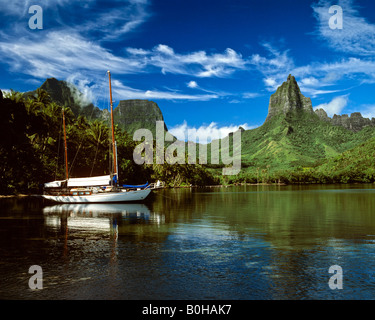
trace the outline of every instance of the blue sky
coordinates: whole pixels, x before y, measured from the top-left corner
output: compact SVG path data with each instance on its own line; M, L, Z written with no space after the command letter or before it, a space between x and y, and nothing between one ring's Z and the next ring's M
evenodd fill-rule
M149 0L73 1L69 0L7 1L0 0L1 7L0 16L0 88L22 91L34 90L50 77L75 83L98 107L107 108L103 98L108 96L106 70L112 70L114 106L122 99L147 99L157 102L172 133L179 136L188 129L213 138L226 134L241 125L247 129L261 125L266 118L270 96L290 73L295 76L304 95L312 99L313 107L324 107L329 115L360 111L366 117L375 116L375 2L371 0L312 1L250 0ZM43 8L43 30L29 29L30 6L36 4ZM334 4L343 8L343 29L332 30L329 26L331 15L328 10Z

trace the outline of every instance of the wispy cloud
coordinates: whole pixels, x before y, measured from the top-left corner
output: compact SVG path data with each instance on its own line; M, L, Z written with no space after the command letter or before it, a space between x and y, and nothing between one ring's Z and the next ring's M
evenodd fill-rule
M201 101L206 101L219 98L214 94L202 94L194 95L186 94L176 91L168 90L170 91L150 90L143 90L132 88L123 84L120 80L113 80L113 91L116 96L128 99L157 99L178 100Z
M114 55L108 50L88 40L77 34L68 34L64 32L48 32L42 40L34 38L25 38L10 42L0 42L0 52L7 56L10 66L16 71L20 71L38 78L44 78L52 76L66 78L79 70L91 74L97 72L102 72L109 69L114 69L121 74L138 72L143 69L139 61L132 59L128 59Z
M222 53L208 53L204 51L176 53L174 49L164 44L159 44L150 50L129 48L124 50L111 51L106 44L108 41L119 40L125 35L136 30L152 15L149 9L149 0L128 0L122 1L112 0L106 3L105 10L98 10L99 0L91 0L84 3L70 0L41 0L38 4L51 16L55 17L53 24L49 24L42 33L32 32L26 28L16 24L8 26L1 31L3 36L0 42L0 56L13 72L23 73L38 79L53 77L66 80L74 80L76 85L86 83L89 78L93 81L101 81L102 74L109 69L121 75L147 73L169 73L175 75L189 75L200 78L221 77L228 77L239 69L244 69L246 62L241 55L231 49L227 49ZM181 99L203 101L214 99L226 94L212 91L196 86L195 89L201 90L205 94L187 94L176 91L151 88L144 90L133 88L123 85L118 85L117 92L127 93L126 98ZM4 15L25 18L30 3L17 0L6 6L5 1L0 0L4 5L4 10L0 15ZM83 13L91 18L82 20ZM86 84L83 88L90 94L89 88ZM71 14L78 10L80 15ZM193 81L189 87L193 89Z
M375 27L359 15L351 0L339 0L344 10L344 28L337 39L337 32L333 35L328 25L330 3L326 0L319 1L312 6L317 21L316 34L337 51L347 54L356 54L356 57L345 55L330 61L313 61L305 65L297 66L291 50L281 49L269 42L261 43L265 53L255 52L247 58L239 52L230 48L220 51L197 50L181 52L166 44L161 43L149 48L118 48L107 41L121 40L128 34L136 31L152 16L150 0L110 0L103 8L101 0L89 0L84 2L69 0L40 0L38 4L42 6L54 22L40 33L32 32L25 27L24 18L29 15L27 11L32 1L15 0L10 3L0 0L3 9L0 15L23 20L22 28L20 22L2 27L0 45L0 57L9 67L13 71L29 75L36 79L51 77L62 79L72 79L90 94L87 79L99 82L107 69L114 70L120 75L147 73L186 76L183 85L186 91L172 90L159 87L145 89L133 88L121 83L114 87L114 92L127 94L123 97L135 98L204 101L226 97L232 104L261 96L260 92L225 92L214 87L205 85L206 79L232 78L240 72L258 71L262 79L266 91L273 92L285 81L289 73L295 75L303 93L312 97L343 91L335 86L343 79L354 79L359 83L375 83L375 60L370 55L375 47ZM82 19L83 14L91 18ZM74 14L78 9L80 14Z
M262 56L255 54L250 58L249 63L255 67L262 75L264 84L267 91L271 92L275 92L280 85L286 80L288 75L291 74L295 76L301 89L302 93L311 97L338 92L343 90L328 88L336 84L337 81L346 75L351 76L354 74L365 73L370 76L374 75L372 71L373 67L372 63L366 63L360 60L352 59L344 60L337 62L313 62L307 65L296 66L294 60L290 55L289 50L281 51L269 43L263 43L264 48L268 51L268 55ZM363 63L366 65L361 65Z
M375 60L368 58L359 58L349 57L330 62L313 62L308 65L298 67L291 71L299 80L301 90L305 90L305 92L314 96L322 94L337 92L344 90L343 88L339 89L326 89L334 86L342 80L349 79L357 85L364 83L375 83Z
M164 44L160 44L149 50L133 48L128 48L127 51L130 57L142 60L145 65L158 68L163 74L168 74L166 73L189 75L202 78L217 77L228 77L236 71L239 70L244 70L246 67L246 60L242 58L242 55L229 48L222 53L215 53L209 54L204 51L200 51L184 53L176 53L174 49Z
M252 99L262 96L262 94L257 92L246 92L242 94L242 98L247 99Z
M51 77L69 80L92 96L93 88L81 85L89 82L89 78L93 81L101 81L106 70L115 70L118 75L146 72L149 63L132 55L123 57L115 55L105 48L86 39L78 34L70 34L56 31L47 33L43 40L34 41L35 39L25 38L21 41L7 42L0 42L0 52L7 56L12 70L25 73L40 79ZM186 94L173 90L164 91L157 89L140 90L126 86L119 82L113 83L114 94L129 99L158 99L204 101L215 99L224 94L203 89L194 81L187 84L192 88L199 88L205 94ZM173 55L173 49L166 46L160 46L158 50L164 54ZM175 60L175 70L172 65L166 66L170 72L180 73L178 62ZM156 62L151 56L150 61ZM183 64L182 68L189 68ZM188 59L185 55L182 59Z
M353 80L359 85L363 83L375 83L375 62L374 58L375 48L375 24L370 23L366 18L360 16L358 9L353 0L339 0L337 4L343 8L343 30L332 30L329 26L329 21L332 16L328 9L333 5L331 1L325 0L319 0L312 4L313 13L317 22L313 35L341 55L328 61L320 60L314 60L304 65L296 65L290 51L280 49L272 43L265 42L261 45L267 50L267 55L254 54L249 58L249 63L262 74L265 87L269 92L274 92L282 83L290 72L296 77L302 92L312 97L343 91L343 87L337 89L336 85L343 80Z
M370 56L375 54L375 25L369 22L363 17L360 16L358 11L352 0L339 0L336 4L342 7L343 11L343 29L331 29L329 26L329 20L333 15L329 13L329 9L332 5L332 1L322 0L312 5L317 23L317 29L315 33L319 38L324 40L330 47L339 52L365 56Z
M15 17L23 17L28 14L28 10L30 6L36 4L40 6L45 9L53 8L55 11L59 7L66 7L73 4L76 1L70 0L38 0L37 4L33 1L27 0L14 0L10 1L4 0L0 0L1 10L3 14L8 15ZM87 6L90 2L95 2L93 0L85 1Z
M111 9L90 11L93 17L81 24L76 24L76 28L78 28L80 32L95 38L100 42L117 40L127 34L134 31L149 19L152 15L149 9L149 0L134 0L118 1L113 0L105 2L105 7Z
M199 127L193 127L188 125L185 120L182 124L169 128L169 132L178 139L182 141L189 141L206 144L214 140L223 138L229 135L229 133L234 132L238 130L240 126L244 129L247 130L255 128L255 126L250 126L246 123L238 125L220 126L216 123L212 122L208 125L203 125Z
M18 0L10 1L0 0L1 10L0 15L10 16L14 19L27 19L31 16L28 11L31 5L36 4L42 8L44 14L44 18L45 29L51 30L64 29L70 32L78 33L82 36L87 36L99 42L116 40L140 27L151 15L149 8L149 0L109 0L104 2L100 0L88 0L84 1L64 0L40 0L36 3L29 0ZM29 30L14 23L5 27L7 30L11 30L14 36L19 36L19 32L23 34ZM89 19L82 19L82 16L89 17Z
M293 59L289 55L287 50L281 52L271 44L266 42L261 45L267 50L268 54L267 56L262 56L257 53L252 55L249 60L249 64L255 67L263 76L263 80L267 90L271 92L276 90L278 86L282 84L285 80L288 74L295 66Z

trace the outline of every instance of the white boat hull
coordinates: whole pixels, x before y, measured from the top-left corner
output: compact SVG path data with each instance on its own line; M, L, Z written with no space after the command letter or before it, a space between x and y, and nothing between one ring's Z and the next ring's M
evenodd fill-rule
M150 194L151 190L150 188L146 189L138 190L124 192L120 191L121 192L108 192L85 195L43 195L43 198L57 202L62 203L105 203L122 202L139 201L143 200Z

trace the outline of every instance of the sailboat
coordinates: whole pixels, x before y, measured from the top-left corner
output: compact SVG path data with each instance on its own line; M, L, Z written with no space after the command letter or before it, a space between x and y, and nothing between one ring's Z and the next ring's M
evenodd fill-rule
M150 194L152 189L155 188L155 184L133 185L120 185L118 177L117 149L114 132L113 106L111 84L111 74L108 70L110 99L111 115L112 141L113 167L113 174L93 177L75 178L69 178L67 155L67 145L65 125L65 117L63 109L63 122L65 150L65 159L66 179L44 183L44 191L42 197L45 199L61 203L108 203L119 202L140 201L145 199Z

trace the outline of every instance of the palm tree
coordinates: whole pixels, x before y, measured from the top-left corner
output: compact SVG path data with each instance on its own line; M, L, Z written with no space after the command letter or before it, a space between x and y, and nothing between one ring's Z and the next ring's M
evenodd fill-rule
M48 103L45 107L45 114L52 119L60 119L61 117L62 111L62 107L56 103L54 102L50 102L52 103Z
M6 92L4 93L4 97L10 99L15 102L17 103L22 102L24 102L24 98L22 93L17 91L15 91L12 89L11 88L10 92Z
M39 111L38 105L34 102L36 101L30 97L26 97L28 98L24 101L27 112L30 115L36 115Z
M94 159L92 163L92 166L90 175L91 175L94 169L98 156L99 151L100 151L105 154L108 149L109 134L109 130L107 126L106 126L104 122L97 120L93 121L86 131L87 133L88 141L92 143L92 146L95 146L95 154ZM102 162L104 161L104 157L103 157L98 161Z
M43 89L38 88L36 91L36 94L34 98L36 102L36 103L41 104L45 106L52 101L51 100L51 99L48 93L48 92Z

